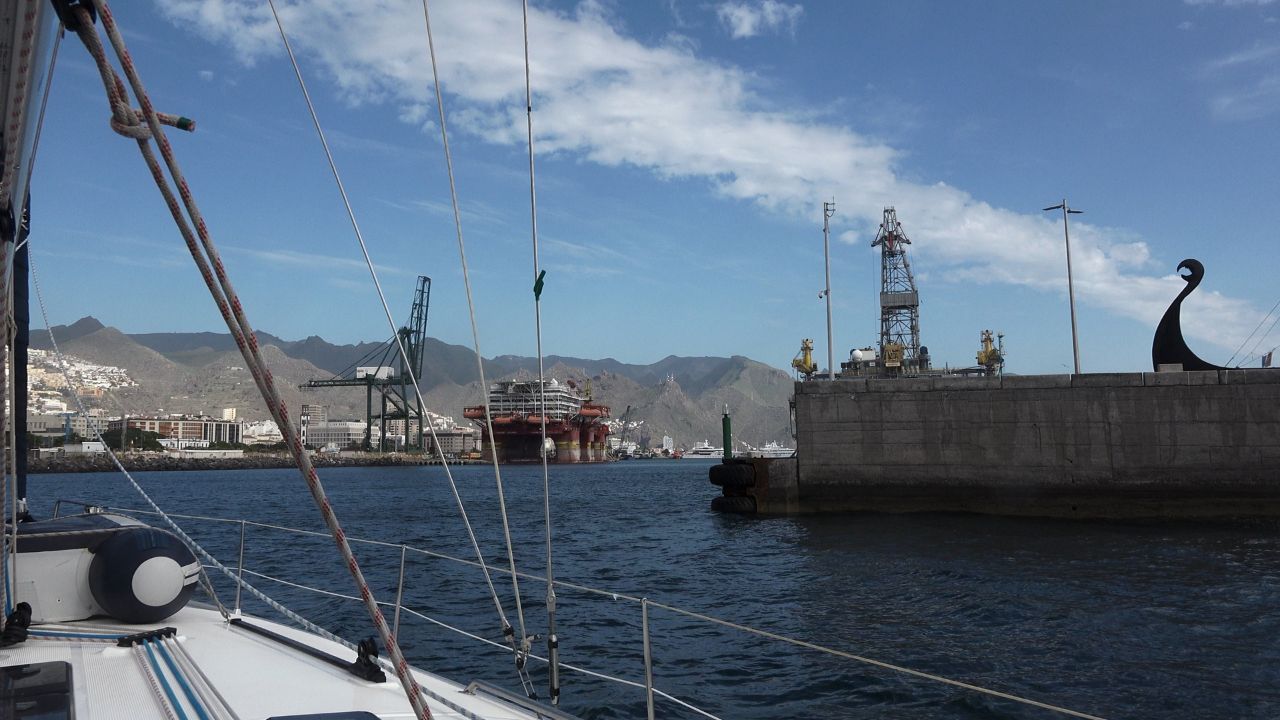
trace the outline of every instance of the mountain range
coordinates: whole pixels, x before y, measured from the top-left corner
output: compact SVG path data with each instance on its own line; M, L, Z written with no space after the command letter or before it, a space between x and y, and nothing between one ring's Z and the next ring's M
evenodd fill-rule
M595 401L611 406L613 416L643 422L628 438L659 445L664 434L673 437L678 448L707 438L719 445L721 409L729 405L736 438L757 446L771 440L789 443L791 436L788 403L793 390L791 377L780 370L744 357L668 357L646 366L613 360L550 356L545 358L546 376L590 385ZM235 407L240 419L255 420L269 417L231 335L222 332L125 334L88 316L72 324L51 329L62 351L94 363L125 368L138 386L113 389L102 403L109 412L148 413L203 413L217 416L223 408ZM307 380L347 377L357 365L375 365L387 344L371 342L335 345L315 336L293 342L259 331L259 345L288 407L296 414L302 403L326 404L330 419L364 419L365 397L363 388L298 389ZM421 387L430 410L460 420L462 407L482 403L474 351L429 337L425 339ZM507 355L484 360L486 381L537 376L537 358ZM48 332L32 332L32 348L49 349Z

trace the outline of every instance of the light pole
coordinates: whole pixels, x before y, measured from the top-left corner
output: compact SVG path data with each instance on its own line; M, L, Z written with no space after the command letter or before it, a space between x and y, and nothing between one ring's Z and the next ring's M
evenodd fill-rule
M1074 361L1074 371L1077 376L1081 373L1074 296L1069 237L1068 214L1082 214L1082 210L1069 208L1065 197L1060 204L1044 208L1044 212L1061 209L1063 213L1064 223L1064 236L1066 252L1070 313Z
M825 289L823 294L826 301L827 337L828 359L828 379L835 380L834 366L831 297L829 241L829 219L834 215L835 209L834 198L832 202L824 202L824 229Z

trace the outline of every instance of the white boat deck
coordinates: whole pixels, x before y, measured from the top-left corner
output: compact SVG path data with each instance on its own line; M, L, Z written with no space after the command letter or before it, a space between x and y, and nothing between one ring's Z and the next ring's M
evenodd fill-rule
M341 669L273 640L229 625L215 609L191 604L160 624L123 626L106 619L85 621L55 626L34 626L32 630L132 634L165 627L177 628L177 641L239 719L362 711L384 719L415 717L398 679L388 671L386 683L367 682ZM132 649L117 647L114 642L50 639L33 634L26 642L0 650L0 666L29 663L64 661L72 665L74 716L78 720L106 720L168 717L149 678ZM414 671L420 685L485 720L528 720L538 715L492 698L465 693L462 685L424 672ZM355 660L354 653L341 645L292 628L256 618L244 620L346 660ZM469 717L432 700L427 701L434 718L462 719ZM199 717L182 699L187 717ZM183 693L175 686L174 694L183 699Z

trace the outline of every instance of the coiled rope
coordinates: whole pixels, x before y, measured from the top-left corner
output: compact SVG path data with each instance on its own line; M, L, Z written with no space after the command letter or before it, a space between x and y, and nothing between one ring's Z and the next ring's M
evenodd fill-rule
M111 105L113 119L124 126L134 126L145 120L152 136L146 139L135 137L145 161L229 330L235 339L268 408L289 445L315 503L355 583L417 717L426 720L431 714L396 640L378 606L307 454L290 423L287 408L276 390L271 372L262 359L255 336L223 265L162 127L163 119L158 116L139 78L108 4L103 0L94 0L103 25L141 109L137 112L125 104L124 84L111 68L89 12L81 6L75 7L79 22L76 31L97 64ZM156 143L183 203L180 207L150 147L151 140Z
M417 378L392 316L373 262L322 127L283 24L272 0L267 0L306 105L354 233L392 333L392 339L407 371L419 406L426 411L426 404ZM516 658L517 673L527 693L531 691L532 685L524 668L523 657L528 651L527 642L517 642L513 628L507 617L490 574L486 566L484 577L499 618L503 635L508 641ZM439 441L434 424L427 422L427 428L442 466L476 558L483 560L483 555L450 466ZM523 637L523 617L521 613L521 625ZM508 532L508 548L510 548L510 537ZM517 592L517 608L520 607ZM504 524L506 515L503 505Z

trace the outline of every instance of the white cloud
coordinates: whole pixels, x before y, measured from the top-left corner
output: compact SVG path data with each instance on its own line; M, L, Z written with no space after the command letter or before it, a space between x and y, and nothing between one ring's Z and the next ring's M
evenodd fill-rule
M602 165L640 167L661 178L697 178L722 197L750 201L770 211L805 219L816 218L815 199L835 196L840 201L832 229L840 239L878 227L883 206L896 206L910 236L919 243L927 237L931 267L947 276L1033 287L1066 294L1060 220L995 207L950 185L911 183L896 172L897 150L841 125L819 122L800 110L774 106L757 92L761 79L742 68L702 58L689 43L667 40L650 45L627 36L596 3L585 2L569 13L533 7L530 22L536 141L541 152L565 154ZM420 122L434 103L420 4L384 2L372 7L331 0L278 1L292 43L313 68L318 64L349 103L392 104L408 122ZM522 146L525 141L521 14L503 2L476 2L434 5L432 20L451 129L496 144ZM1072 222L1072 246L1077 295L1081 302L1152 326L1182 285L1168 267L1154 268L1147 245L1127 234L1082 222ZM245 63L282 50L269 10L255 0L171 0L159 6L176 21L229 45ZM1186 329L1189 334L1233 349L1262 314L1244 304L1202 290L1186 309Z
M202 80L207 82L212 81L215 75L213 71L205 69L206 70L199 70L198 75Z
M368 272L368 265L361 259L323 255L315 253L286 250L264 250L224 244L223 250L229 253L247 255L260 262L289 267L320 271L327 270L336 270ZM383 266L375 263L375 268L379 275L408 275L412 273L402 267Z
M789 4L773 0L760 0L754 3L742 1L721 2L716 8L717 17L734 38L749 38L768 32L783 30L793 34L799 20L803 13L803 7L797 4Z
M1177 29L1185 31L1192 29L1194 25L1190 20L1185 20L1176 25Z
M1212 87L1209 106L1214 118L1226 121L1250 121L1280 113L1280 44L1259 44L1207 62L1200 70L1199 77Z

